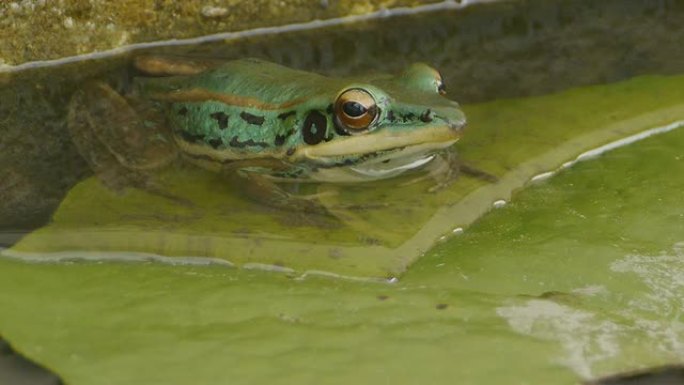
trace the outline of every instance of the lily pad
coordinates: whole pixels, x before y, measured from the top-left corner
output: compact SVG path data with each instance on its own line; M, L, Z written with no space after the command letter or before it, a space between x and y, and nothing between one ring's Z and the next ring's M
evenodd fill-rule
M322 186L323 201L333 209L336 217L308 215L267 209L244 198L221 176L194 168L182 167L167 170L160 178L166 197L136 189L118 193L107 190L94 177L84 181L71 190L57 211L50 225L27 236L3 255L38 261L52 261L81 259L150 260L184 264L215 263L280 270L304 274L317 273L356 277L397 277L438 239L455 228L467 226L492 207L495 200L509 200L512 192L522 187L534 176L555 170L584 152L655 127L665 126L684 118L684 77L643 77L617 84L576 89L553 95L519 100L504 100L464 107L472 127L457 147L465 164L499 176L500 180L494 184L465 175L447 188L435 193L426 193L434 181L411 183L416 176L344 187Z
M287 275L213 266L184 266L155 263L66 263L38 264L0 258L0 332L16 349L59 374L68 384L144 384L351 383L568 384L614 372L684 360L684 329L680 315L684 293L684 201L680 198L684 175L684 130L677 129L607 153L593 161L580 163L515 195L515 200L481 218L463 233L433 248L395 284L311 277L296 280ZM606 129L675 109L679 96L676 78L650 78L530 100L503 101L468 109L474 122L496 122L501 136L485 137L475 128L462 149L463 156L493 168L513 158L521 165L553 150L525 151L545 145L543 140L516 141L501 157L474 157L480 151L464 146L489 143L494 149L517 132L529 132L534 109L524 103L559 98L565 105L537 105L538 119L558 113L556 121L547 121L548 138L562 137L555 126L576 130L577 138L590 134L591 119ZM530 175L559 166L560 160L525 171ZM675 117L665 114L640 128L669 123ZM631 98L643 95L640 102L620 95L632 89ZM622 106L606 110L611 101ZM515 112L525 124L518 127Z

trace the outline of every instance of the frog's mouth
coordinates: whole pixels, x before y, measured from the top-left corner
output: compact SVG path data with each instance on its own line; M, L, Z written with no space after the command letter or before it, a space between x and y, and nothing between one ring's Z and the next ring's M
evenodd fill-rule
M362 157L367 154L407 148L415 146L441 148L452 145L460 138L462 126L456 128L448 125L427 129L413 130L402 132L385 131L363 135L338 138L332 141L302 148L297 151L294 156L308 159L325 163L327 159L346 157Z
M306 149L303 155L313 161L325 166L321 167L312 177L316 180L331 182L356 182L394 177L404 172L424 166L435 158L435 152L453 145L460 138L460 132L448 127L443 127L429 131L411 132L401 134L391 133L344 138L337 141L321 144L326 147L322 149L317 146ZM331 159L357 159L353 162L330 163Z

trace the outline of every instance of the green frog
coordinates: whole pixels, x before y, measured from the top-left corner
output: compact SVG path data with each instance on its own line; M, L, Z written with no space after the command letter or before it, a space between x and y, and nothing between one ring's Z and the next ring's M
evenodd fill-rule
M115 186L124 174L127 183L147 184L150 174L180 157L204 168L239 177L235 180L245 186L250 196L267 203L288 208L310 208L312 199L289 193L280 187L281 182L304 182L352 183L393 177L435 161L438 152L451 146L459 139L466 123L466 117L457 103L445 97L445 87L439 72L424 63L414 64L396 76L372 75L349 78L332 78L256 59L244 59L225 62L219 65L142 56L135 61L137 69L148 75L134 78L127 93L123 96L102 82L89 83L76 93L70 102L68 124L73 140L81 153L101 179Z

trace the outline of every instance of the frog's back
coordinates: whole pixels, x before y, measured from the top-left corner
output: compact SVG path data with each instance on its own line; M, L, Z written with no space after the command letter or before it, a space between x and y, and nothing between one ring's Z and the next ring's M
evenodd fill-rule
M137 89L143 97L161 105L165 109L167 121L181 150L186 154L222 162L258 158L281 158L296 150L301 140L299 132L312 110L320 117L316 127L333 125L327 113L336 94L340 81L312 73L291 69L275 64L255 59L243 59L228 62L216 68L194 75L136 79Z
M135 80L140 90L146 94L187 91L193 89L199 89L218 94L238 96L245 99L252 99L271 104L280 104L303 98L311 98L317 95L330 97L331 90L334 94L336 87L342 86L339 80L330 78L314 73L301 71L258 59L249 58L230 61L218 67L196 75L161 78L140 78Z
M404 170L414 164L416 154L443 148L457 141L465 120L457 105L440 95L441 79L436 71L424 65L414 66L397 77L379 74L350 78L337 79L297 70L256 59L244 59L227 62L220 66L192 75L136 79L140 98L164 112L164 116L182 153L192 160L221 167L234 161L254 172L256 161L278 161L278 170L266 166L266 172L275 171L277 177L300 177L314 169L344 167L374 160ZM398 165L390 162L398 154L402 161ZM282 163L287 163L287 170L281 169ZM341 178L327 176L327 181Z

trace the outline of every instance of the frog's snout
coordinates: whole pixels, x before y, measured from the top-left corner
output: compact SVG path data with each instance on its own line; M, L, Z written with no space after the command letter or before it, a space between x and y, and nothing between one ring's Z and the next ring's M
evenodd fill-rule
M450 121L452 120L447 121L447 125L450 129L459 133L464 129L467 123L466 119L460 119L462 120L454 121Z
M455 134L460 134L466 126L467 120L465 115L460 109L451 107L449 108L439 108L434 110L434 116L440 124L444 124Z
M456 116L446 116L442 119L446 125L451 133L456 136L460 136L462 132L466 126L467 120L463 114L454 114Z

